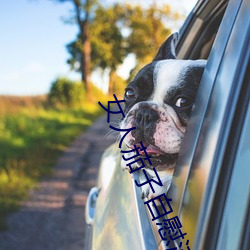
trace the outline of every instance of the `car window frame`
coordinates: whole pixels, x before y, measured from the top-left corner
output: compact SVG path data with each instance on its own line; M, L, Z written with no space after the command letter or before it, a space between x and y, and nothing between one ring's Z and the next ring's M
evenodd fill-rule
M202 144L200 139L203 132L202 129L206 128L205 119L205 115L208 111L212 96L210 95L214 90L215 86L214 85L220 72L221 64L225 55L227 46L230 40L235 21L241 8L242 11L242 1L230 1L229 5L222 22L221 27L228 27L227 34L225 37L225 32L222 32L220 28L218 33L219 35L216 39L210 56L208 62L207 68L206 68L201 82L201 87L197 93L198 99L196 102L196 106L191 117L187 130L187 135L182 143L192 149L190 151L186 150L182 159L178 163L172 187L171 188L170 194L175 195L177 191L176 207L179 209L179 215L181 215L182 209L185 204L185 200L189 199L187 192L188 183L193 175L190 171L190 166L195 167L194 157L195 159L198 149ZM209 212L206 211L200 216L196 239L195 249L204 249L204 242L203 240L206 235L206 229L208 225ZM204 195L203 204L200 208L201 211L209 210L214 192L211 197L211 191L206 190ZM210 183L206 184L211 188L217 181L211 180L211 175L210 178ZM210 91L203 86L202 86L204 84L210 85ZM210 174L216 175L216 171L209 170ZM200 117L201 121L198 125L196 119ZM205 92L208 96L203 96ZM212 241L210 236L208 241ZM230 117L233 118L233 112ZM232 15L233 12L236 15ZM180 186L180 180L182 184ZM214 249L213 247L208 249ZM201 92L204 92L202 95ZM199 243L197 239L199 239Z
M244 236L244 229L247 228L247 218L249 218L250 188L250 181L245 179L250 176L250 169L248 165L250 161L250 83L250 73L247 69L242 75L245 75L243 84L238 102L227 148L221 170L221 176L219 181L220 185L220 189L216 193L214 205L216 203L221 203L220 207L214 206L211 217L212 217L208 231L205 246L210 245L210 248L216 249L220 249L224 248L229 250L238 248L240 249L244 249L244 243L247 239L247 235ZM248 70L250 66L250 47L247 52L248 62ZM219 221L217 230L214 230L213 223ZM215 240L213 245L210 244L211 238L212 236ZM246 156L247 144L248 143L248 153ZM231 237L227 234L231 233Z
M204 1L198 1L192 12L190 14L186 21L186 24L184 24L184 29L181 30L180 35L180 39L177 46L177 51L180 51L181 46L185 46L183 45L188 41L182 42L186 39L184 30L188 27L188 31L192 30L193 35L195 32L191 29L194 29L197 33L195 37L198 37L204 27L211 21L210 18L212 18L211 13L212 12L206 11L204 12L209 16L205 16L203 11L202 10L206 7L207 3L208 2L204 3ZM140 192L138 192L139 188L135 186L134 182L133 184L135 191L135 197L137 201L138 204L142 203L144 207L140 206L139 214L145 214L145 210L147 211L148 219L149 219L151 227L153 231L156 242L158 242L158 250L165 249L166 249L165 243L163 242L158 233L159 228L155 224L161 221L156 221L153 224L150 220L150 214L148 210L143 203L143 202L140 197ZM214 0L210 2L210 4L209 9L213 9L211 8L216 5L216 3L220 2L219 6L225 5L224 4L228 1L224 0ZM186 49L182 51L184 52L186 56L193 51L187 47L184 48ZM197 20L199 24L201 19L200 14L204 18L204 22L202 22L202 25L198 25L200 29L197 29ZM133 175L133 179L139 181L139 177L137 172L136 171ZM193 43L189 45L191 46L189 47L193 47ZM177 53L177 57L178 56L178 52ZM145 223L145 221L141 223ZM188 40L190 39L189 37ZM138 216L141 217L140 215Z

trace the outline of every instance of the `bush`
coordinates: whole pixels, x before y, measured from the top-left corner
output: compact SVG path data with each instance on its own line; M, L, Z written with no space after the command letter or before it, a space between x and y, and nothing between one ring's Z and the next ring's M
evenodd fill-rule
M127 85L125 80L116 74L115 74L113 78L114 83L113 84L113 93L117 95L118 97L123 98L124 94L124 89L125 91L126 85Z
M103 92L102 90L97 87L93 84L90 85L91 91L91 101L92 103L96 103L100 101L101 102L105 102L109 100L110 100L110 96L104 93Z
M82 83L80 82L73 81L69 79L65 78L58 78L52 83L48 97L49 102L52 106L56 107L60 107L64 106L69 107L78 107L82 106L83 102L85 99L85 91Z

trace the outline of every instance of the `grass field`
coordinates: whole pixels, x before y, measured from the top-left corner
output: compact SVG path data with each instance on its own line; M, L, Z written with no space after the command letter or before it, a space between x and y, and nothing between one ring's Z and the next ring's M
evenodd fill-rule
M8 97L0 96L0 229L4 229L5 225L4 220L7 214L17 209L22 201L28 197L28 190L34 186L41 176L47 175L51 172L51 168L55 163L59 155L72 140L89 126L100 113L101 109L99 105L86 103L83 108L73 109L59 109L45 108L46 96L34 97Z

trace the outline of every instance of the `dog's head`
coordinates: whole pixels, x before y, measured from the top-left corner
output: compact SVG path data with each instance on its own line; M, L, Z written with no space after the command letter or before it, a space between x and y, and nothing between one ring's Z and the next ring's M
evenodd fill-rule
M172 35L163 43L153 61L141 69L129 84L125 90L125 117L122 121L120 127L124 129L133 127L137 127L124 138L128 148L143 141L143 145L147 147L147 152L151 157L152 167L145 161L147 169L154 167L159 171L175 167L176 162L179 151L196 93L206 62L205 60L176 60L175 49L176 42L178 38L178 33Z

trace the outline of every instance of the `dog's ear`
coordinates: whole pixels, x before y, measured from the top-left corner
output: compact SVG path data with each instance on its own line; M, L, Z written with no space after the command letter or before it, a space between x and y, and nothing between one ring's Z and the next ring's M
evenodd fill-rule
M153 60L154 61L162 60L167 59L176 59L176 54L175 49L178 39L179 36L178 33L173 33L172 35L168 37L164 43L162 44L155 57Z

